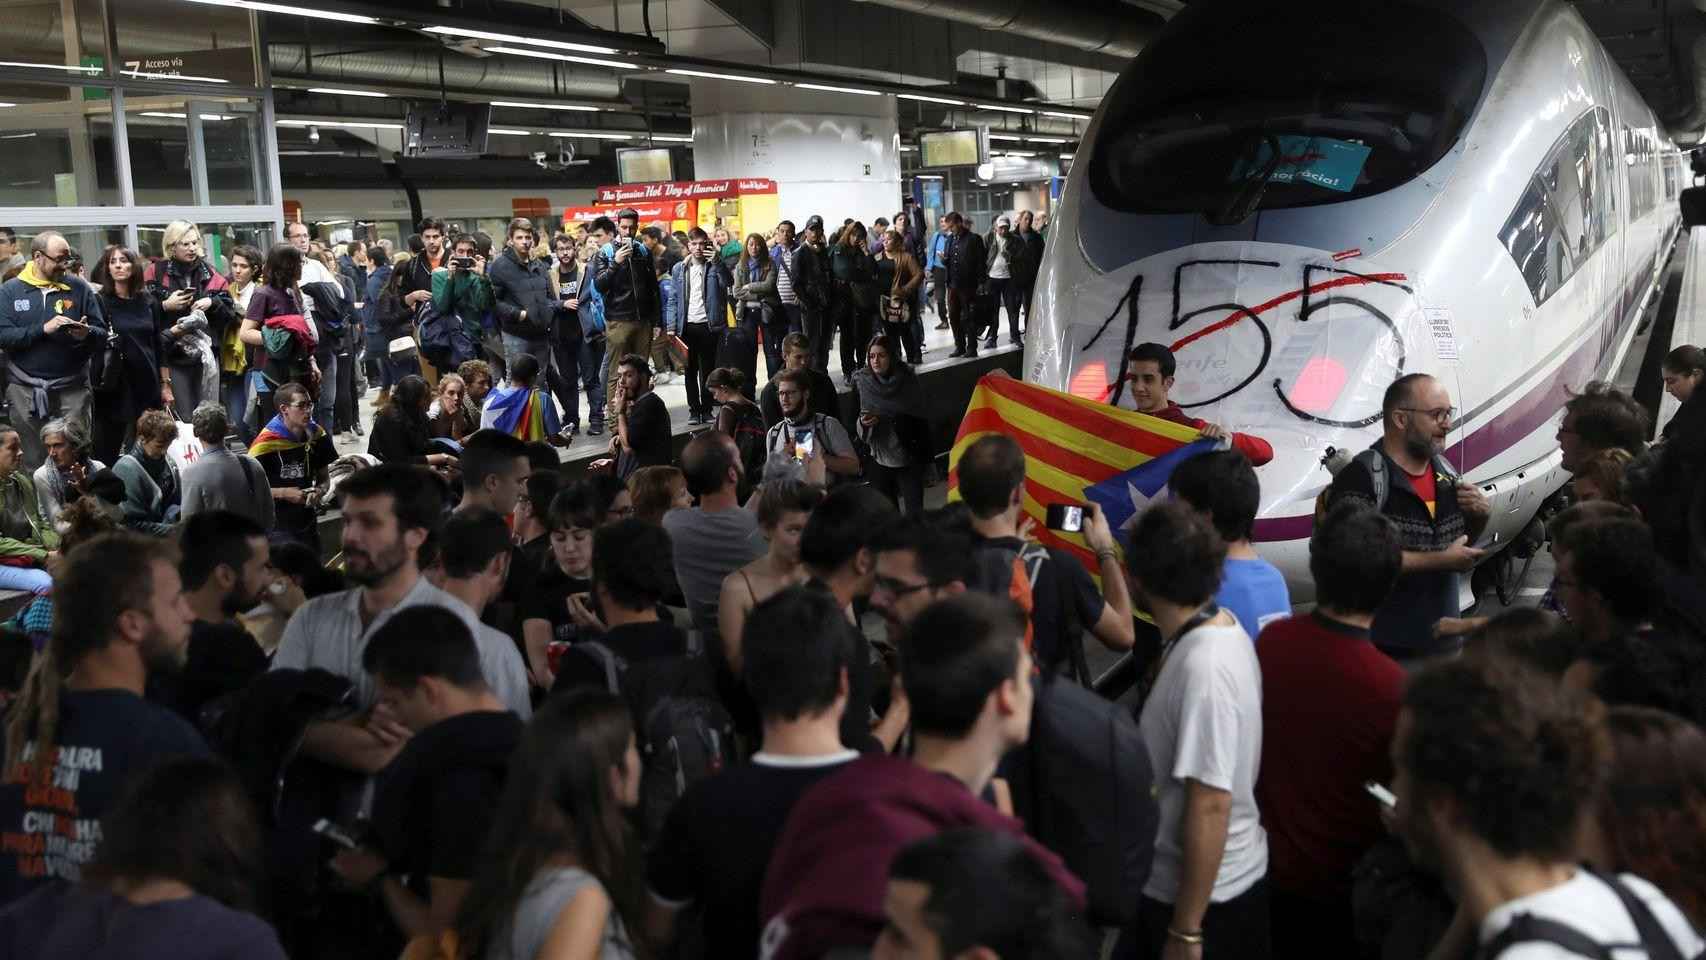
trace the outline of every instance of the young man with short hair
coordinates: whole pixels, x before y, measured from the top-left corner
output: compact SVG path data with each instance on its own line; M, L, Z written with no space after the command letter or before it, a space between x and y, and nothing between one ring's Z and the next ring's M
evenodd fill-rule
M1257 436L1229 431L1222 425L1189 416L1169 395L1175 383L1176 361L1172 351L1161 343L1145 342L1131 350L1127 375L1135 408L1139 412L1199 430L1204 437L1228 439L1231 447L1242 452L1254 466L1261 466L1273 460L1273 450L1268 442Z
M661 333L661 298L654 263L644 244L636 235L639 214L629 207L619 212L614 225L614 240L608 230L611 221L603 217L594 222L594 232L600 235L601 250L588 267L605 308L606 324L607 358L649 357L653 339ZM613 362L607 384L611 419L617 416L617 369ZM630 391L628 399L633 400L637 396Z
M1613 449L1624 449L1632 458L1644 451L1649 422L1647 412L1632 397L1605 381L1594 381L1572 396L1564 405L1557 433L1563 468L1572 473L1578 472L1600 452Z
M951 528L937 513L937 517L927 514L921 522L914 518L896 518L879 531L870 548L875 552L875 570L871 604L886 621L891 642L921 613L935 602L963 593L976 574L972 539L967 533Z
M552 370L559 376L551 383L563 408L564 425L559 435L570 440L580 428L580 390L585 389L590 423L597 429L589 429L589 435L601 434L604 414L604 384L601 370L605 340L604 331L596 327L592 310L581 313L580 306L592 295L583 287L591 281L577 260L577 243L572 237L558 232L551 240L555 261L553 275L563 311L556 334L551 337L553 356Z
M641 467L669 465L672 460L672 431L667 407L652 387L652 373L644 357L629 353L619 360L620 373L611 404L615 419L615 428L610 450L616 455L616 476L625 480Z
M1369 636L1374 616L1398 578L1402 552L1390 523L1366 506L1350 504L1334 510L1317 526L1310 543L1310 571L1318 592L1316 610L1271 623L1260 635L1256 649L1262 677L1262 752L1256 796L1269 844L1274 949L1277 956L1356 954L1352 912L1352 867L1385 833L1364 784L1390 782L1390 745L1405 679L1403 669L1374 646Z
M1220 450L1194 456L1177 465L1168 480L1168 488L1211 523L1228 548L1217 603L1234 614L1253 640L1267 625L1291 615L1291 604L1285 579L1276 566L1259 556L1250 543L1260 498L1259 480L1247 457L1239 450Z
M1465 657L1435 662L1408 679L1392 745L1396 829L1418 866L1435 873L1457 894L1460 924L1453 927L1474 940L1439 945L1441 955L1475 949L1484 958L1609 956L1636 949L1646 956L1697 956L1706 945L1674 903L1650 883L1632 875L1604 876L1578 865L1578 843L1584 818L1592 817L1612 758L1602 705L1511 661L1492 657ZM1654 935L1671 943L1647 942L1630 909L1650 915Z
M689 442L682 455L682 468L690 494L698 499L697 506L671 510L664 515L662 524L672 541L675 576L695 626L710 642L718 636L718 612L723 581L730 574L763 555L767 548L753 511L743 508L737 496L744 479L744 469L734 439L725 433L706 430Z
M271 393L278 411L251 443L248 453L263 467L274 503L274 530L289 539L319 550L317 487L325 482L329 467L338 457L330 435L312 419L313 402L305 387L296 383L285 383Z
M493 296L493 308L502 331L505 360L513 365L521 355L533 356L549 385L556 375L552 369L554 354L549 340L557 332L563 309L549 262L532 255L536 234L531 220L518 217L511 220L506 231L506 247L491 265L489 272ZM553 403L547 392L545 403Z
M502 515L484 507L466 507L458 510L445 521L439 544L439 560L443 576L439 587L466 608L476 619L483 616L502 590L515 557L509 529ZM525 721L532 715L527 672L518 645L507 633L481 622L474 634L488 686L496 697Z
M0 904L11 903L52 878L75 881L99 850L98 820L112 809L127 779L167 756L207 754L203 738L177 714L142 698L149 677L183 668L191 621L177 569L179 555L170 542L127 532L98 537L70 552L56 579L54 629L40 669L33 671L7 717L5 771L0 788Z
M362 666L372 677L379 701L412 735L375 792L372 821L374 846L339 851L332 859L331 868L352 886L374 890L404 937L433 936L453 921L484 853L485 824L479 813L496 807L512 754L520 742L524 724L486 684L477 647L463 618L444 608L421 606L402 611L377 631L362 653Z
M839 419L837 388L828 374L812 366L813 346L804 333L789 333L781 342L784 371L793 370L803 371L809 379L809 391L806 401L807 410L813 415L820 415L834 419ZM760 391L758 401L768 430L782 420L784 415L778 394L781 373L777 373Z
M459 461L463 482L463 496L456 510L484 508L505 517L513 511L525 481L532 471L526 442L499 430L481 429L464 440Z
M670 540L662 528L635 518L600 527L593 535L592 583L591 597L605 631L596 641L630 670L647 662L687 656L687 635L671 622L660 619L658 612L669 577ZM580 647L571 647L560 660L552 690L553 695L582 686L608 689L609 674L607 660Z
M672 304L675 315L668 325L680 331L687 347L685 379L690 425L712 422L711 401L706 379L716 364L720 331L729 329L725 320L733 281L702 228L696 226L690 230L686 258L671 268L671 276L676 293Z
M668 943L676 939L675 921L691 905L701 924L704 957L745 957L759 954L758 906L765 870L790 812L806 790L860 756L842 743L840 731L852 680L864 650L863 641L829 595L796 586L780 592L752 609L743 646L742 675L763 724L762 749L745 764L691 785L672 810L663 831L648 857L649 921L655 943Z
M479 422L482 430L494 429L522 441L541 440L560 442L560 432L554 403L548 390L541 386L540 363L532 354L524 353L509 359L507 386L492 390L482 406Z
M244 516L226 511L206 511L183 521L177 534L181 557L178 569L192 618L184 668L166 682L150 689L150 698L172 707L193 724L198 723L201 709L216 698L239 690L268 667L267 654L236 616L263 600L266 588L280 576L270 565L270 550L265 528Z
M1125 928L1117 955L1122 958L1195 955L1263 960L1271 955L1267 841L1254 796L1263 738L1260 670L1252 642L1233 616L1215 604L1226 547L1209 524L1186 505L1175 501L1154 505L1140 516L1127 554L1134 589L1141 604L1150 612L1164 642L1142 700L1139 730L1158 775L1156 787L1160 821L1150 877L1142 890L1136 918Z
M915 620L915 631L933 642L902 645L901 671L912 714L915 751L911 760L883 755L862 757L813 787L795 806L771 859L761 897L764 943L772 960L789 960L869 947L881 932L889 866L897 852L912 842L956 827L980 827L1015 835L1040 859L1077 908L1083 901L1084 886L1052 854L1024 836L1024 826L981 799L1003 755L1026 741L1031 717L1032 664L1024 645L1023 615L1008 601L969 593L937 603Z
M862 464L852 441L843 425L832 417L813 412L811 401L813 377L803 370L786 369L775 378L782 419L768 429L765 445L773 461L767 464L767 474L778 468L778 454L799 462L813 456L821 457L827 472L837 477L854 477L862 471Z
M1080 644L1085 629L1110 650L1129 650L1135 642L1131 599L1113 536L1100 509L1093 502L1085 507L1084 541L1097 557L1103 586L1100 592L1076 557L1051 548L1029 590L1031 635L1036 658L1046 671L1072 662L1071 644ZM1014 555L1026 546L1020 530L1025 518L1023 507L1026 459L1017 441L1006 435L987 435L970 444L957 465L960 495L970 511L975 551Z
M1557 547L1556 594L1571 623L1580 629L1585 646L1591 648L1623 635L1651 630L1657 608L1658 562L1650 530L1636 518L1596 520L1571 526Z

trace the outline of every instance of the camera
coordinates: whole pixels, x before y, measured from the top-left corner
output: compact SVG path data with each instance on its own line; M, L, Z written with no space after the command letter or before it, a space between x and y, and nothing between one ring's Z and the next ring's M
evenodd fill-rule
M452 265L459 269L466 270L472 269L475 265L475 259L472 257L452 257Z

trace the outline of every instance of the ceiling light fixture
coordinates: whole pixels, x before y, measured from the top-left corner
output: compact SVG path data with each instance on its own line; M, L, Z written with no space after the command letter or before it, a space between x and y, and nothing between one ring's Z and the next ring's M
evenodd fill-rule
M55 64L24 62L0 61L0 67L56 70L92 76L102 72L102 68L93 66L71 66Z
M779 82L773 79L720 73L690 69L673 68L664 70L667 74L698 77L758 84L773 85Z
M320 94L352 96L374 98L389 98L390 94L381 92L352 89L321 87L312 87L307 89L307 92Z
M177 112L151 111L142 111L139 116L155 118L182 119L187 119L186 113ZM207 121L225 121L239 119L239 116L216 114L198 114L200 120Z
M601 108L597 106L543 102L503 101L493 101L491 105L495 107L502 107L524 109L555 110L586 112L598 112Z
M522 129L498 128L488 128L488 134L506 135L513 136L529 136L534 135L534 131Z
M400 123L373 121L341 121L319 120L286 120L282 119L276 121L276 126L291 128L323 127L334 128L367 129L387 129L400 130L404 129L404 125Z
M208 5L244 9L356 24L381 24L380 20L373 17L336 11L322 10L263 2L259 0L189 0L193 2Z
M612 133L589 131L549 131L548 135L555 138L580 139L618 140L624 141L633 139L633 135L624 133Z
M994 104L981 104L974 104L977 108L1002 112L1031 115L1037 111L1027 108L1016 107Z
M920 94L898 93L896 98L914 101L956 106L964 106L965 102L961 100Z
M794 83L795 88L825 92L842 93L866 96L881 96L880 91L858 88L810 83Z
M1042 114L1050 117L1079 120L1087 121L1093 118L1091 114L1072 111L1044 110Z
M466 37L478 39L520 43L549 48L599 54L617 54L622 52L615 48L603 46L545 39L448 26L434 26L425 28L423 32L434 34Z
M690 135L652 135L650 139L659 142L686 143L691 143L695 139Z
M607 67L617 69L634 70L641 68L637 65L624 62L569 55L537 50L531 50L506 46L491 46L484 48L490 52L540 59L544 59Z

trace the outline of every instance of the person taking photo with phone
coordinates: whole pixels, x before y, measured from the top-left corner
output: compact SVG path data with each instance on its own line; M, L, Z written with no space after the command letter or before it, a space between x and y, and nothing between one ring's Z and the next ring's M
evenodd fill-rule
M768 430L766 445L770 458L766 465L765 479L772 479L772 473L793 466L797 476L803 475L805 461L820 456L829 475L836 477L857 477L861 471L860 459L845 428L837 420L812 410L812 377L803 369L787 369L776 377L776 392L783 418Z
M58 232L45 231L32 238L29 261L19 275L0 285L0 349L7 355L7 397L24 451L24 464L32 471L46 459L40 436L41 428L54 417L69 416L88 421L91 396L89 360L94 351L106 344L107 327L103 308L92 287L66 270L73 256L68 241Z

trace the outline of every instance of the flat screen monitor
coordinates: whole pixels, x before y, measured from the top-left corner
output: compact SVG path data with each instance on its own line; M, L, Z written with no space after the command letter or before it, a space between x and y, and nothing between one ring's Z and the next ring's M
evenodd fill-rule
M406 124L404 155L410 157L478 157L486 151L491 108L490 104L437 101L410 101Z
M674 179L671 153L669 148L618 148L616 152L620 184L670 181Z
M976 129L920 133L919 140L922 167L974 166L983 161L980 136Z

